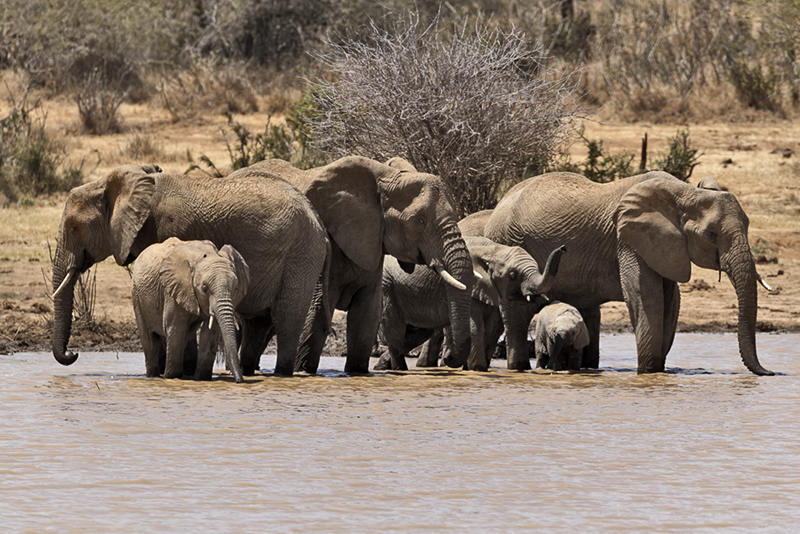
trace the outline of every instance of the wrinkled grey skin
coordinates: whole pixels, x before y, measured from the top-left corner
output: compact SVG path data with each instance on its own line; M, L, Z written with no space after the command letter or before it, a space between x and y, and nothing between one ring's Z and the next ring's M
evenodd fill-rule
M54 299L53 354L60 363L70 366L78 356L66 350L71 328L74 284L79 274L112 254L119 265L129 265L147 246L175 237L185 240L209 240L219 248L228 243L243 256L250 269L251 282L246 295L236 310L244 319L241 353L243 358L258 345L252 331L262 331L273 325L277 333L278 353L275 374L291 376L304 319L308 311L315 287L327 264L330 250L325 229L307 198L288 183L264 173L253 172L235 179L221 179L165 174L156 166L129 166L118 167L99 180L74 189L69 194L62 217L53 264L53 286L57 294Z
M580 310L590 334L590 342L584 351L582 367L598 368L599 362L600 304L610 301L626 301L636 337L639 373L664 372L667 355L673 343L680 305L678 283L690 280L692 265L726 272L737 293L739 346L742 361L751 372L760 375L774 374L759 364L755 343L757 303L757 274L747 238L749 220L734 196L706 180L702 188L693 187L664 172L648 173L600 185L573 173L552 173L531 178L513 187L498 204L486 225L485 235L496 242L521 246L540 262L554 245L562 244L581 254L572 254L562 262L558 279L546 296L568 303ZM534 312L529 306L501 306L506 332L509 368L529 369L526 346L527 329Z
M536 327L535 343L537 360L536 367L554 370L577 370L581 368L583 350L589 343L589 335L588 330L579 311L572 306L561 302L553 302L539 311Z
M491 352L487 352L484 340L485 320L503 300L535 301L537 296L547 291L553 282L563 250L559 248L550 255L542 275L537 264L522 248L499 245L483 237L465 237L472 260L474 272L481 276L475 280L472 292L471 325L472 348L464 369L484 371L488 370ZM383 291L383 310L381 322L381 336L388 347L388 360L379 361L375 368L407 369L404 354L431 336L433 330L447 326L448 319L444 283L436 273L427 268L419 268L409 275L390 259L384 264ZM451 357L446 356L443 364L456 368Z
M343 158L323 167L302 171L281 160L271 160L255 164L250 168L271 173L289 181L307 196L318 212L328 232L332 246L332 259L328 284L328 306L323 306L319 297L309 313L304 329L295 370L316 373L334 308L347 311L347 356L345 371L349 373L367 373L371 351L377 333L381 302L381 278L385 254L395 257L406 272L413 272L415 265L444 269L467 288L461 289L448 285L442 288L446 295L448 320L453 326L458 344L453 358L462 365L466 361L470 346L470 289L472 282L472 269L469 254L459 231L453 202L442 181L436 176L418 172L405 160L394 158L385 164L362 157ZM250 364L243 362L246 371Z
M185 242L173 237L145 249L135 262L131 282L132 286L131 297L145 357L147 377L153 377L163 373L164 378L179 378L183 376L184 350L190 337L194 338L198 328L202 328L198 359L194 379L210 381L219 340L223 341L225 359L237 383L243 381L238 352L235 310L246 294L249 281L249 268L240 254L227 244L219 250L209 241L193 241ZM214 317L214 324L209 328L209 317Z

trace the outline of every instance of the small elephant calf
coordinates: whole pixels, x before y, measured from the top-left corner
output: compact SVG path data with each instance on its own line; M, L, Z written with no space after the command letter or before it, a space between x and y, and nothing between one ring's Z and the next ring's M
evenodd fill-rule
M565 303L556 301L541 309L539 313L536 327L535 348L537 358L536 367L557 370L577 370L581 368L583 350L589 343L589 335L587 327L579 311L574 307Z
M200 342L194 379L210 381L219 338L222 338L228 368L232 370L237 383L243 381L237 343L235 309L245 296L249 282L249 269L244 259L233 247L226 245L219 249L209 241L193 241L185 242L173 237L162 243L151 245L137 259L132 272L132 301L145 357L147 377L155 377L163 373L165 378L181 378L184 372L184 352L190 339L199 333Z

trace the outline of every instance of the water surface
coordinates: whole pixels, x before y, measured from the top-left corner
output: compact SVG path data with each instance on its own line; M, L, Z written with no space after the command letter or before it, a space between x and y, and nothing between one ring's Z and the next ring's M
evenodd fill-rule
M109 532L483 532L539 530L545 532L790 532L800 519L800 334L758 335L760 363L781 374L773 377L754 377L740 363L735 335L679 334L667 362L671 373L637 376L635 346L632 335L604 336L601 340L601 372L580 374L509 373L499 361L488 373L424 370L353 377L342 374L343 359L323 358L321 375L286 378L262 376L237 385L226 375L209 383L145 378L143 354L84 353L72 367L62 367L47 353L0 356L2 406L0 416L0 516L4 532L104 533ZM261 366L268 372L275 360L264 356Z

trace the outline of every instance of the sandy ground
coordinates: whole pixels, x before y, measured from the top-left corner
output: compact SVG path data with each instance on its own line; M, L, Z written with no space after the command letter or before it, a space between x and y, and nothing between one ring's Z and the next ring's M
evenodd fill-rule
M775 291L759 290L759 327L761 331L800 331L800 124L787 121L679 125L627 124L599 121L585 124L585 136L601 140L611 154L626 150L638 154L644 134L648 134L650 159L666 151L668 138L674 136L678 128L689 129L691 143L702 151L700 162L690 181L695 183L704 176L712 176L737 196L750 218L750 244L760 261L758 269ZM73 162L83 159L89 180L97 179L114 167L123 163L156 162L169 172L183 172L205 154L223 170L229 160L221 128L227 123L223 115L208 115L189 121L173 122L167 112L144 105L123 106L125 133L99 137L76 134L76 109L70 100L45 101L50 128L67 142ZM31 206L12 206L0 210L0 352L49 350L52 313L49 284L50 266L48 243L54 248L65 195L35 200ZM109 258L96 268L97 291L93 322L75 325L69 347L81 350L140 350L130 299L130 275ZM734 331L737 320L735 291L724 275L694 267L692 281L681 285L680 331ZM623 303L609 303L603 306L603 327L605 331L630 331L627 312ZM325 351L335 356L343 351L344 329L341 312L337 312L333 335ZM150 139L156 148L140 162L130 156L130 147L138 135ZM268 115L265 111L234 117L255 132L262 132ZM585 147L579 143L570 150L576 161L585 156Z

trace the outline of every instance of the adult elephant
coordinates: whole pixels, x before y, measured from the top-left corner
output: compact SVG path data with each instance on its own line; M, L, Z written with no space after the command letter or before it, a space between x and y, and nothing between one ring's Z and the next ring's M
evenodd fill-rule
M539 262L555 247L562 244L579 254L570 254L561 262L559 275L547 297L573 305L580 310L590 332L590 344L584 352L583 367L599 366L600 304L610 301L626 301L636 337L639 373L664 372L666 358L674 339L680 304L678 283L690 280L692 263L703 268L725 271L736 290L738 301L738 339L742 361L751 372L760 375L774 374L760 365L756 352L757 274L747 238L749 220L733 194L719 190L713 179L698 189L663 172L650 172L606 184L598 184L573 173L551 173L528 179L513 187L497 205L484 230L486 237L500 243L522 246ZM533 309L511 302L501 309L506 328L509 369L530 369L526 340Z
M244 357L257 344L248 331L264 329L264 324L273 325L277 335L278 351L275 374L291 375L304 320L317 282L328 262L330 248L325 229L307 198L287 182L263 172L251 171L248 175L226 180L162 173L158 166L123 166L112 171L99 180L73 189L67 199L61 222L53 264L54 312L52 347L55 359L64 365L71 365L79 355L66 351L71 328L74 284L80 273L112 254L119 265L128 265L149 245L174 237L184 240L209 240L220 249L227 244L238 250L250 267L250 282L247 293L236 310L245 319L241 352Z
M447 283L448 312L456 345L453 357L454 364L460 366L466 362L470 349L470 295L473 275L471 259L458 227L454 203L442 180L434 175L419 172L405 160L394 158L385 164L364 157L353 156L343 158L325 166L303 171L282 160L267 160L237 172L252 170L268 172L287 180L307 196L319 214L330 236L332 256L328 285L328 306L317 299L307 318L295 369L316 374L334 307L347 312L347 356L345 371L351 373L367 373L372 348L376 339L381 307L381 281L384 254L394 256L403 270L410 273L417 264L433 268ZM253 368L257 362L242 361L244 373Z

